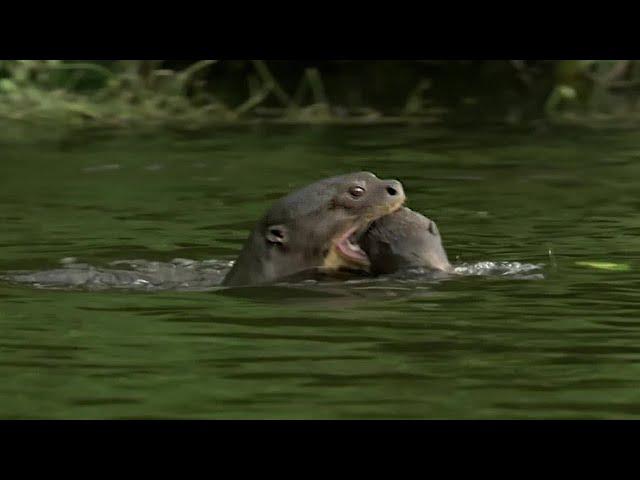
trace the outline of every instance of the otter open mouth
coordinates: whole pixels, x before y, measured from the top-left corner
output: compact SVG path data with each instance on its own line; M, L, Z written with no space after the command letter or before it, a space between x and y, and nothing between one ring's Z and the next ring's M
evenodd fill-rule
M400 198L381 207L376 211L365 216L357 223L343 233L335 237L332 241L324 260L322 267L331 270L336 270L344 268L369 271L371 265L369 257L366 253L360 246L358 242L359 237L369 228L372 222L385 215L392 213L400 208L406 199L403 193Z
M354 263L365 266L369 266L369 259L365 252L360 247L357 243L357 233L361 228L358 226L354 226L348 230L334 241L335 251L345 260L350 263Z

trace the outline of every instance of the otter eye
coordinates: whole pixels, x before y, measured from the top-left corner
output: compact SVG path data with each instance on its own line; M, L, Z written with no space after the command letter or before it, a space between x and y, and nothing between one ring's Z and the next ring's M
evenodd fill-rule
M365 192L365 189L359 186L354 186L349 189L349 191L350 195L355 198L362 196Z

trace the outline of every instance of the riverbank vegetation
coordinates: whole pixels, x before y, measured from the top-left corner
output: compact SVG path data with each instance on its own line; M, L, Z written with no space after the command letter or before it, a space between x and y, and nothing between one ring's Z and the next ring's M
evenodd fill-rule
M258 60L128 61L0 60L0 121L8 128L53 125L60 129L100 128L124 131L163 128L196 132L218 125L237 125L257 123L312 124L430 123L443 121L480 122L486 121L515 125L534 120L582 123L617 121L636 121L640 116L640 61L360 61L264 61Z

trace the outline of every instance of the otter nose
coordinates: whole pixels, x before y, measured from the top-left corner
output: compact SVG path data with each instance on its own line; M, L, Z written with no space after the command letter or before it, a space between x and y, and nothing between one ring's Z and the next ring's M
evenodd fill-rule
M395 180L387 180L385 189L388 195L394 197L403 197L404 193L402 185L399 181Z

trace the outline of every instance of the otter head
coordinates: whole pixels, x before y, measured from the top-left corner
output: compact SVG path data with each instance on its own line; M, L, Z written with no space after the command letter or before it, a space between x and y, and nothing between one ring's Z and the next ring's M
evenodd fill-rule
M432 270L450 272L452 268L442 244L442 240L435 221L404 207L391 214L380 218L371 224L368 230L362 234L359 240L359 244L369 258L371 272L377 274L389 274L405 268L417 267Z
M400 208L406 198L401 183L396 180L382 180L368 172L359 172L321 180L288 195L277 201L255 227L236 262L223 281L223 285L247 285L270 282L307 270L318 268L331 269L346 266L368 267L368 258L355 241L356 237L373 221Z

